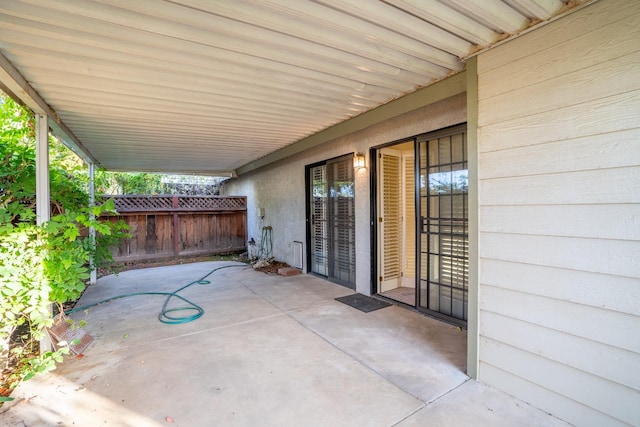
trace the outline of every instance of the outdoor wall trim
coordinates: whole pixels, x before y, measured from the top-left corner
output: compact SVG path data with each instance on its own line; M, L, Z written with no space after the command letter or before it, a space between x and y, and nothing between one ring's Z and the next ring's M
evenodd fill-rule
M61 120L53 109L28 82L5 56L0 53L0 88L17 101L21 103L29 109L35 114L46 115L48 118L48 126L52 129L52 133L58 137L63 143L87 163L93 163L98 164L98 162L90 152Z
M478 132L478 90L477 67L477 57L472 57L467 62L466 84L467 88L467 137L469 185L468 192L469 240L468 305L467 334L467 376L478 379L479 361L479 234L479 189Z
M321 131L281 149L271 154L238 168L236 172L238 176L260 168L293 155L335 139L380 123L417 109L465 92L466 88L466 70L396 99L385 104Z
M557 14L546 20L537 22L514 34L509 35L509 36L490 45L477 50L462 58L462 60L466 61L471 58L501 46L527 34L531 32L539 29L570 14L578 11L599 1L600 0L579 0L566 3Z

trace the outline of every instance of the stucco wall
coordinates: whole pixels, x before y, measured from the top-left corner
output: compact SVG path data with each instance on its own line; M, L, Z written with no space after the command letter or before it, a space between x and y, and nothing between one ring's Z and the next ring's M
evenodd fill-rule
M275 258L293 264L293 241L304 242L305 250L303 257L306 268L305 211L305 165L356 152L365 153L369 164L368 151L370 147L375 146L460 123L466 121L465 95L462 94L418 109L318 146L286 159L241 176L226 183L223 191L225 195L246 195L248 199L248 236L259 240L262 227L269 225L273 227L273 253ZM370 291L370 177L368 168L356 172L355 183L356 223L356 291L369 295ZM258 218L258 208L264 208L265 212L264 222Z
M497 387L578 426L640 425L640 72L640 3L635 0L602 0L575 13L478 56L479 244L480 257L479 276L479 379Z

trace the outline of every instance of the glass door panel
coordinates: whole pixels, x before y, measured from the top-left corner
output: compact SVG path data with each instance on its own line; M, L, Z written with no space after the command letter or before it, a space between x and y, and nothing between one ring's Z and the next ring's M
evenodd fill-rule
M309 186L308 190L309 236L310 271L351 288L355 289L355 224L354 179L352 156L343 157L312 166L307 168Z
M354 188L354 173L352 156L329 162L326 166L329 192L328 203L328 226L329 230L328 251L328 263L329 271L327 275L330 279L349 286L355 288L355 217Z
M417 146L419 163L418 167L419 201L420 207L419 228L420 240L419 257L420 261L419 276L420 308L457 319L466 321L468 310L467 303L468 281L468 171L466 155L466 140L464 131L459 131L453 134L429 138L420 139Z
M310 268L311 272L326 276L328 275L328 260L327 225L328 185L326 177L326 167L323 165L310 168L309 172L311 185L310 192L311 198L309 201L311 208L311 234L310 232L311 259Z

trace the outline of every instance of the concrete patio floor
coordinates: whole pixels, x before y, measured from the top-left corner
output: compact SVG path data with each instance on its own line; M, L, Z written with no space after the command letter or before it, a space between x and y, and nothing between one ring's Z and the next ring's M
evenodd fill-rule
M244 267L219 269L209 277L210 285L194 285L179 293L204 308L206 314L191 323L172 325L160 323L157 318L165 297L149 295L114 300L71 315L77 320L86 319L85 330L95 338L81 359L70 356L53 372L25 382L11 394L16 399L0 408L0 425L17 426L406 426L567 426L565 422L465 376L466 331L396 306L365 313L333 300L353 291L310 275L272 276ZM128 271L101 279L86 291L78 305L86 305L120 294L150 291L171 292L228 263L208 262Z

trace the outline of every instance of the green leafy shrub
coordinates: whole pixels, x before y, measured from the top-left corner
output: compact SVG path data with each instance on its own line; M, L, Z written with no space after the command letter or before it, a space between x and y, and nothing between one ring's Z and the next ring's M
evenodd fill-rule
M52 165L50 171L52 219L38 227L35 221L35 155L34 120L9 98L0 97L0 345L0 366L3 370L11 360L19 360L18 369L13 376L13 384L54 368L69 348L62 347L57 351L38 354L38 344L53 323L50 306L56 304L61 308L65 302L76 300L83 292L90 274L89 261L92 257L100 268L110 261L109 245L126 236L126 225L122 222L98 221L100 215L114 212L113 201L91 208L87 207L88 195L81 179L72 174L80 167L79 160L65 153L66 148L51 138ZM96 228L96 246L87 236L88 227Z
M96 216L113 211L113 201L91 209L85 208L77 212L67 211L54 217L40 227L26 219L30 218L29 210L22 206L12 213L8 210L0 210L0 280L2 284L0 291L0 340L5 343L5 358L8 358L8 340L12 337L20 343L12 346L13 357L19 358L32 354L39 340L43 338L47 328L52 326L53 320L50 311L51 303L57 303L60 307L64 302L76 300L85 289L85 282L90 276L89 260L95 252L89 239L82 237L81 229L93 226L101 236L124 237L124 225L91 219L90 212ZM49 359L58 360L64 349L40 356L38 361L25 361L26 372L21 373L23 379L29 379L34 367L54 366ZM25 333L15 338L15 333L23 324Z

